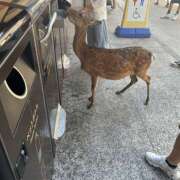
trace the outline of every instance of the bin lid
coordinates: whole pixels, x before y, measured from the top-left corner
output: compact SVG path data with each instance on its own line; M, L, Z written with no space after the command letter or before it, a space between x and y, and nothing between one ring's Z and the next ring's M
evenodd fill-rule
M28 7L33 3L37 2L39 0L3 0L5 1L0 0L0 65L10 52L29 26L30 22L30 17L27 11L26 12L26 7Z
M3 23L7 23L12 20L28 7L37 2L39 1L37 0L6 0L2 1L0 0L0 21L1 25Z

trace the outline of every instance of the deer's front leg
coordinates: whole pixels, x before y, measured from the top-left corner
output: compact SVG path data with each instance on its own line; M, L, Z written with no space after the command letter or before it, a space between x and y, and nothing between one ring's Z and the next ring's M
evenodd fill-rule
M87 99L91 102L90 103L87 107L89 109L93 106L95 94L95 90L97 82L97 76L91 76L91 88L92 96Z

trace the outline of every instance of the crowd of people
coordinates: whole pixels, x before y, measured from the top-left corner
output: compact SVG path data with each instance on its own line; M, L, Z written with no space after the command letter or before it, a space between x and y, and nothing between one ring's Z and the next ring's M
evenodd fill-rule
M169 19L174 20L178 19L180 12L180 0L167 0L166 3L165 7L169 9L167 11L165 15L165 16L160 17L163 19ZM176 61L171 64L173 68L174 67L180 68L180 61ZM172 13L173 7L175 4L177 7L176 12L174 14ZM159 5L159 0L158 0L153 4L158 5Z
M168 19L175 20L179 17L180 9L180 0L170 0L172 1L168 0L167 1L165 7L169 9L167 11L164 17L163 15L161 18L164 19ZM175 5L177 5L177 8L175 13L172 12L174 4ZM155 3L155 5L159 5L159 0L157 0Z

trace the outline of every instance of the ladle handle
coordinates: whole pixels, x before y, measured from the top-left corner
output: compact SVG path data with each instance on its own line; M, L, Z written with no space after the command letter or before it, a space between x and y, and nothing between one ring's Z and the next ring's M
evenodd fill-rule
M57 14L58 13L54 12L53 16L50 22L48 27L48 31L46 35L40 42L43 43L48 40L49 37L52 31L53 27L54 24L57 18Z

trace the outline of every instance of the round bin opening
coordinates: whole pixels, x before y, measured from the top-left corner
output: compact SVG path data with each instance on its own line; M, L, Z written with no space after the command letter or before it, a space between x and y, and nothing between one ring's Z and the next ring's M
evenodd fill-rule
M13 68L11 72L7 78L5 82L5 84L8 90L13 96L17 98L22 99L27 95L27 88L25 80L23 76L17 68L13 67Z

